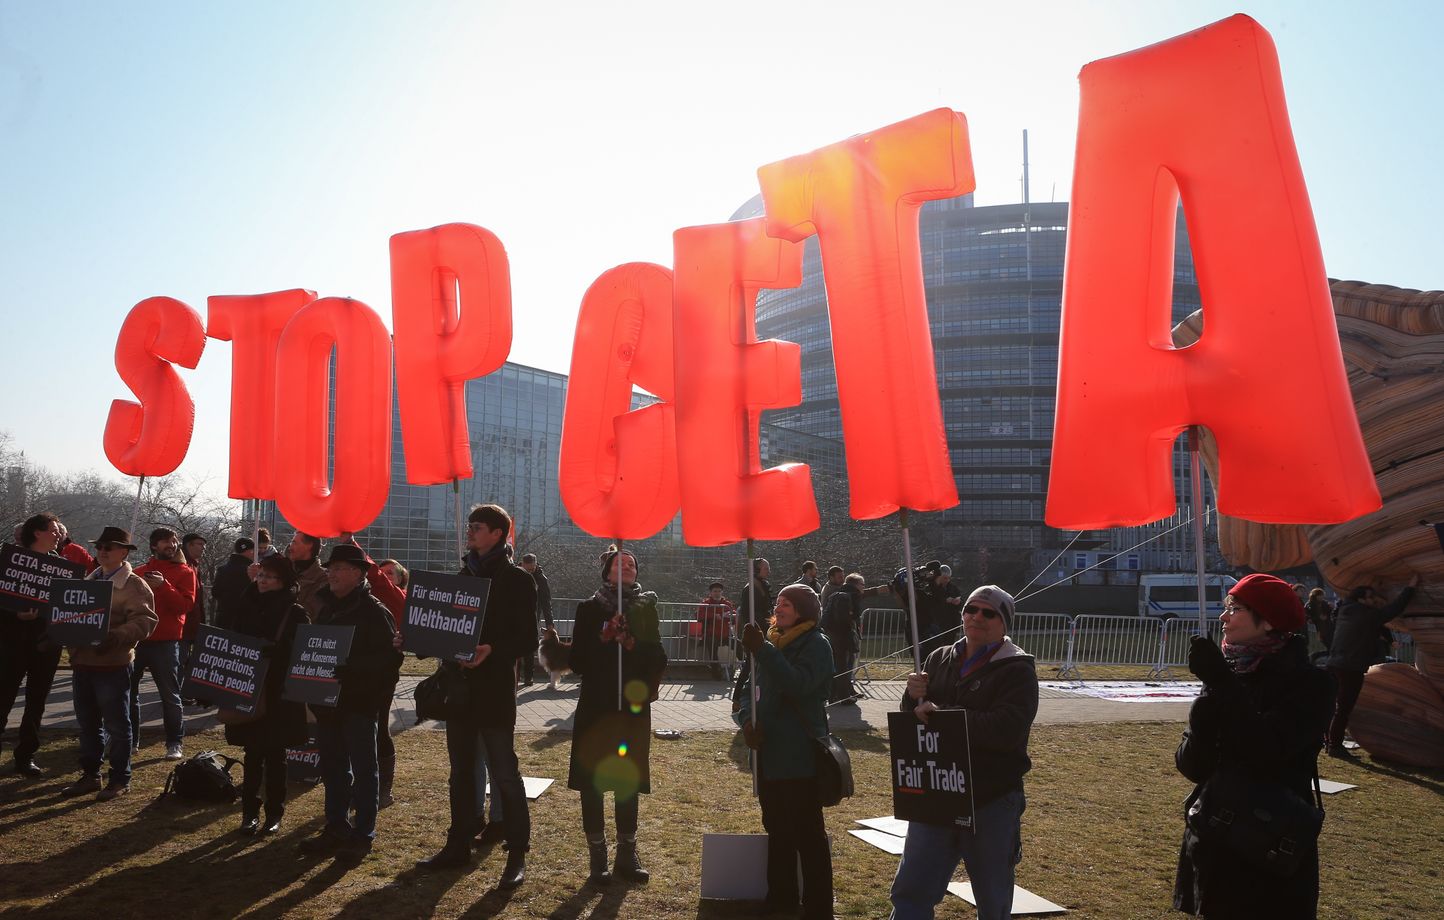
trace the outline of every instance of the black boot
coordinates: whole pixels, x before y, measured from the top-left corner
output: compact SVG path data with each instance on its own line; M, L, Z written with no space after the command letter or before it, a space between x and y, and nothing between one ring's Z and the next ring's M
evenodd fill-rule
M612 876L609 870L607 843L604 835L599 834L594 837L588 834L587 843L589 858L589 871L588 882L600 885L605 885L610 883Z
M248 800L243 803L243 812L239 832L248 835L253 835L258 832L260 824L259 819L260 803Z
M619 834L614 871L616 875L628 881L639 883L645 883L649 881L650 875L641 865L638 858L636 840L635 836L625 838Z
M498 889L509 890L519 887L525 880L525 850L515 849L508 853L507 860L501 877L498 883Z
M268 809L261 829L261 833L269 835L278 833L282 822L284 811L280 810L272 811Z

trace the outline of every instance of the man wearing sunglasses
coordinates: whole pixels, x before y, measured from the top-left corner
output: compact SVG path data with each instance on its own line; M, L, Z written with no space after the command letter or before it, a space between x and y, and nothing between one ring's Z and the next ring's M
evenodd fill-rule
M928 655L922 673L909 674L900 709L913 712L925 723L929 714L940 709L968 709L969 745L975 816L973 828L934 826L914 821L909 824L904 853L890 892L896 920L932 917L959 862L965 863L981 919L1004 920L1011 915L1015 867L1021 856L1021 816L1025 806L1023 775L1032 767L1027 748L1030 730L1038 709L1039 692L1033 657L1015 645L1007 635L1015 609L1014 598L1000 587L989 585L975 589L962 607L963 638Z

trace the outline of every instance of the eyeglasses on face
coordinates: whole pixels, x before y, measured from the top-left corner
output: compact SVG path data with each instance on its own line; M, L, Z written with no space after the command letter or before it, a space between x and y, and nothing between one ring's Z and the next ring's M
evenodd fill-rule
M1234 603L1225 603L1222 609L1223 613L1231 615L1241 611L1248 611L1251 609L1245 605Z
M987 619L995 619L1000 616L999 612L991 608L973 604L968 604L963 609L963 613L975 615L980 614Z
M470 534L476 532L482 529L485 525L481 522L469 522L467 525L467 530Z

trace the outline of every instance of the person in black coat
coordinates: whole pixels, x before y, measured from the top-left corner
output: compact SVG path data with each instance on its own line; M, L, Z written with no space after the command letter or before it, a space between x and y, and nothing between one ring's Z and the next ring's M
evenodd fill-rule
M515 749L516 695L516 665L536 644L536 586L531 576L511 562L507 540L512 524L509 514L497 504L478 505L469 513L468 550L460 575L490 579L477 646L470 661L442 663L456 690L457 701L445 724L449 767L450 824L445 845L438 853L418 865L428 871L468 866L479 811L475 778L478 744L484 746L493 796L500 796L503 806L507 860L498 887L509 890L522 884L530 836L530 815Z
M1351 592L1347 602L1340 604L1335 616L1327 665L1336 682L1337 694L1333 715L1327 733L1327 750L1330 756L1341 757L1347 756L1343 743L1349 720L1361 690L1367 670L1383 657L1379 652L1380 634L1391 640L1391 635L1384 625L1405 611L1421 579L1416 573L1405 588L1392 603L1387 603L1383 594L1369 585L1360 586Z
M614 549L602 555L602 584L594 595L577 607L570 657L571 670L582 679L574 722L568 786L581 794L583 826L589 850L590 881L605 884L610 878L603 812L605 790L613 791L617 834L615 873L631 881L644 882L650 877L639 862L636 839L640 793L650 793L649 744L651 733L650 704L656 700L667 659L661 643L656 594L644 591L637 581L638 563L631 551Z
M748 586L744 586L738 596L737 606L736 625L739 635L742 628L747 622L766 623L772 615L774 599L768 579L770 572L770 563L765 558L754 558L753 563L754 577ZM750 659L745 650L738 648L742 662L735 679L732 698L734 713L740 708L742 695L750 679L751 665Z
M368 562L363 551L353 543L334 546L326 563L327 585L317 593L322 602L315 624L353 628L351 647L343 665L338 667L339 691L336 707L313 705L325 792L326 825L322 832L302 843L303 852L320 853L341 848L354 858L368 853L374 838L379 799L379 773L377 757L378 712L394 690L402 657L392 644L397 631L391 613L371 592L365 576ZM349 812L354 802L355 824L350 823Z
M248 571L254 556L254 542L249 538L241 537L234 542L234 550L225 563L217 568L213 581L212 592L215 625L219 628L232 629L241 608L246 588L252 583Z
M1236 803L1222 801L1223 778L1239 778L1256 787L1268 784L1312 804L1317 758L1331 711L1332 679L1308 662L1304 607L1287 583L1270 575L1252 574L1233 586L1223 608L1223 650L1206 637L1194 637L1190 648L1189 667L1205 686L1190 710L1188 726L1174 756L1179 772L1197 785L1186 806L1185 828L1174 890L1174 907L1191 914L1228 920L1310 918L1316 915L1319 886L1318 840L1303 840L1301 866L1287 878L1258 868L1211 834L1210 819Z
M305 608L296 602L295 571L288 559L274 554L261 562L256 581L246 589L233 630L271 643L266 650L267 669L261 700L262 716L250 722L225 725L226 742L244 748L241 833L277 833L282 820L286 795L286 747L304 745L309 738L304 705L281 698L298 624L309 621ZM260 822L262 803L260 791L264 780L265 827Z
M14 770L21 776L35 778L46 772L33 759L40 746L39 731L47 700L59 663L62 647L46 638L46 621L38 608L21 612L0 611L0 738L4 735L6 723L22 683L26 686L25 704L14 752ZM43 512L30 517L20 526L19 545L37 554L56 556L63 525L53 513Z

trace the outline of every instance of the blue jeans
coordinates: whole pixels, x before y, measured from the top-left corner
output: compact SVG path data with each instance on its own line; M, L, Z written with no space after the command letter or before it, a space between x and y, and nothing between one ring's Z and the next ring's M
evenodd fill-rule
M1015 867L1021 856L1020 820L1027 803L1022 790L1013 790L976 810L974 831L914 822L909 823L904 852L890 894L894 920L910 920L933 917L935 907L947 893L947 887L960 861L964 864L976 898L978 920L1008 920L1011 914Z
M374 839L379 799L379 776L377 758L377 718L375 712L363 713L341 711L335 714L317 717L316 730L324 788L324 812L328 829L340 833L353 834L368 841ZM349 819L349 811L354 802L356 812L354 829Z
M109 737L117 741L109 749L109 784L128 785L131 773L131 725L129 719L130 676L128 667L109 670L74 669L72 678L73 704L79 728L79 760L82 771L87 775L99 776L105 746L102 736L102 726Z
M180 640L141 642L136 646L131 678L130 721L135 730L132 739L133 746L138 744L141 721L139 697L139 689L144 670L149 669L157 687L162 707L166 745L179 745L184 737L183 711L179 692L180 682Z
M477 809L480 814L485 799L488 776L488 768L482 732L478 731L477 752L475 775L476 797ZM500 795L494 791L490 798L489 819L491 823L503 822L505 812Z

